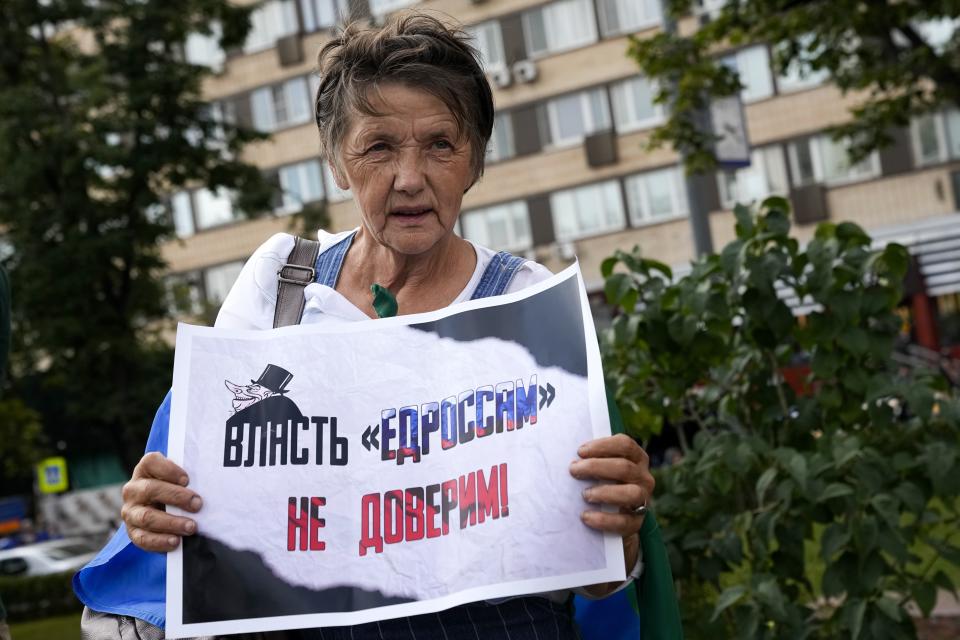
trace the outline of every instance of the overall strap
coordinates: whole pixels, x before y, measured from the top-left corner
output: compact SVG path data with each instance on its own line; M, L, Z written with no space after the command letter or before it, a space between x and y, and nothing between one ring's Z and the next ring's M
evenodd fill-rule
M278 290L273 324L274 328L298 324L304 310L305 302L303 291L306 286L314 281L315 273L314 265L319 251L319 242L296 237L294 246L288 258L288 262L278 270Z
M470 299L477 299L500 295L505 293L520 267L528 261L526 259L501 251L493 257L483 273L480 281Z
M316 271L315 282L334 288L338 279L342 266L344 258L351 245L356 232L352 232L335 244L326 249L316 258L315 271Z
M352 242L355 231L321 253L318 251L321 243L297 237L287 262L278 272L278 289L273 328L299 324L304 310L305 302L303 291L306 286L314 282L334 287L340 272L344 257Z

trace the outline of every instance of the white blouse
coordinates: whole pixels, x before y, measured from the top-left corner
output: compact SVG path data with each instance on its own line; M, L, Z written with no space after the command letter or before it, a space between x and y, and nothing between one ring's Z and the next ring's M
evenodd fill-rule
M279 232L262 244L246 263L222 305L215 323L215 327L235 329L272 329L278 285L277 272L285 264L294 244L294 236ZM371 319L334 288L313 282L304 289L305 306L301 324L359 321ZM515 292L548 278L553 274L545 267L528 260L516 273L506 292ZM477 262L472 277L452 304L456 304L469 300L490 260L496 255L494 251L471 242L476 254ZM353 231L331 234L321 230L318 234L321 252L342 240Z

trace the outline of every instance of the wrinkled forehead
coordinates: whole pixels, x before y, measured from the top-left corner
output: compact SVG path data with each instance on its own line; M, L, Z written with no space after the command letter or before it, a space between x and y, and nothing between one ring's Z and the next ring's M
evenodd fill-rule
M464 136L464 120L455 107L450 105L445 97L420 86L396 82L381 82L368 85L351 92L353 97L348 104L345 133L347 139L374 132L388 132L392 130L413 129L417 135L428 135L437 132L460 139Z

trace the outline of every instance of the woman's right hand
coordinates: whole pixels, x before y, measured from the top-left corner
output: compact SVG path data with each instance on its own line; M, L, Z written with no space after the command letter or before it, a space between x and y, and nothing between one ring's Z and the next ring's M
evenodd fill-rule
M194 492L186 488L189 480L185 471L160 453L151 452L144 455L134 469L131 480L124 485L122 493L124 502L120 513L126 526L130 540L137 546L147 551L166 552L176 548L182 535L191 535L196 532L196 522L190 518L174 516L165 512L166 505L172 505L189 512L198 512L202 505L202 499Z

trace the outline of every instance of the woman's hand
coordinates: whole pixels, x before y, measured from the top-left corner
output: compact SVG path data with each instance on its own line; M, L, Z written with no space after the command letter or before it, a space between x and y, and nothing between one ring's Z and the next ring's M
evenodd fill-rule
M571 464L570 471L575 478L587 480L597 480L601 482L584 490L583 498L588 502L596 505L606 504L619 507L619 512L611 513L595 510L587 510L582 513L582 519L585 524L597 530L616 533L622 536L624 546L626 570L628 574L634 569L639 553L639 531L644 521L644 515L634 510L647 504L653 494L656 482L649 470L649 459L645 451L630 436L620 434L593 440L582 445L578 451L580 459ZM606 585L596 585L586 588L591 595L602 596L616 588L617 583Z
M202 505L201 497L187 488L188 478L185 471L160 453L152 452L143 456L135 468L131 480L124 485L122 494L124 502L121 511L121 516L127 527L128 535L134 544L147 551L166 552L175 549L182 535L192 535L196 530L196 522L188 518L175 516L165 513L166 504L191 512L198 512Z

